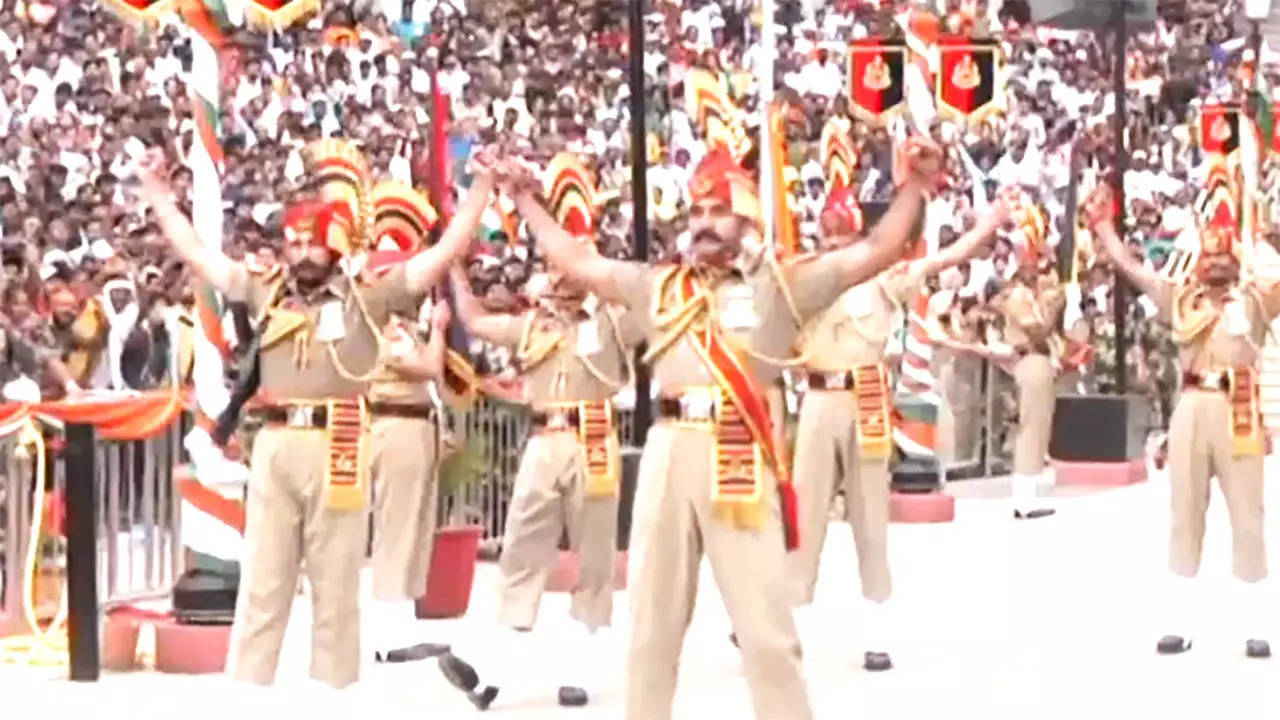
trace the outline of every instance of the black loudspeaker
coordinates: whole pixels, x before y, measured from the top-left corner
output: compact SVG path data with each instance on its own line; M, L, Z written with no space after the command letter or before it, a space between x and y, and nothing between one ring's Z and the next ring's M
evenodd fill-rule
M1150 420L1148 401L1144 396L1127 395L1123 396L1061 396L1057 397L1049 452L1053 459L1064 461L1122 462L1143 457Z
M641 456L641 448L624 448L621 453L622 462L617 524L617 550L622 551L629 549L629 540L632 523L632 509L637 486L639 465Z

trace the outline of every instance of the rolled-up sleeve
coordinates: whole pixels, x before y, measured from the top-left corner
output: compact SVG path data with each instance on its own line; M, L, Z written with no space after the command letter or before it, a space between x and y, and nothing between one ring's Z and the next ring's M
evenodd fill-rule
M410 288L404 264L398 265L361 291L364 301L374 323L381 326L388 322L391 312L406 315L414 315L422 300L421 295Z
M783 268L785 281L796 310L803 320L807 320L824 311L836 302L848 285L842 280L837 261L839 257L833 253L825 253L806 257L788 262Z

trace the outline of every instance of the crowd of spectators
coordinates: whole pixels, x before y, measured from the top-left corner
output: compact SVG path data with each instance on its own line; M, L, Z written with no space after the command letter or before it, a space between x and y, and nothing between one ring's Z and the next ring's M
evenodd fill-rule
M566 148L589 158L604 199L598 224L604 253L630 254L632 202L626 1L551 3L536 0L329 2L315 19L248 44L238 56L236 84L223 92L225 241L230 254L272 256L281 209L304 180L299 149L312 138L340 135L361 143L378 172L427 186L432 64L451 100L450 154L460 161L477 145L498 142L543 161ZM183 33L170 24L145 32L114 18L96 2L0 0L0 258L4 267L0 379L10 400L106 389L142 389L169 382L173 325L192 300L188 279L151 222L130 200L131 168L146 147L161 146L184 158L195 133L185 81L192 55ZM954 181L929 207L928 242L944 244L972 225L975 211L999 188L1019 186L1028 202L1046 209L1051 247L1071 234L1070 188L1108 177L1114 163L1108 38L1033 25L1024 0L945 0L930 8L943 27L1001 41L1008 68L1001 110L968 127L923 113L878 129L853 119L845 96L846 50L849 39L902 32L905 5L871 0L778 0L774 86L788 104L788 180L802 243L812 246L828 190L818 148L822 129L831 117L848 116L859 155L854 182L864 202L883 200L890 191L892 140L908 123L932 133L949 147ZM1125 178L1133 248L1158 265L1185 224L1203 163L1188 123L1203 100L1241 93L1236 68L1245 31L1235 3L1163 2L1155 30L1136 34L1126 61L1131 170ZM694 65L716 72L756 133L766 52L755 4L744 0L653 0L645 16L649 199L653 256L677 252L688 177L707 147L684 104L683 79ZM524 237L511 237L502 201L487 213L471 275L485 302L496 308L518 307L539 259ZM1098 347L1080 383L1105 391L1111 381L1110 272L1082 264L1067 321ZM1163 406L1172 390L1171 352L1147 302L1131 303L1131 378ZM1009 227L990 253L935 284L946 306L971 307L989 300L1010 273L1019 231ZM323 41L325 22L355 23L359 38L353 47L331 47ZM190 172L175 163L179 192L190 188ZM499 367L503 356L485 353Z

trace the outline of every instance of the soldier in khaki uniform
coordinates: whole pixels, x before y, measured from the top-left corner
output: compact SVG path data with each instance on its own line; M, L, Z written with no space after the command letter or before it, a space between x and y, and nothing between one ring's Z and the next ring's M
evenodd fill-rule
M1015 278L994 303L1004 318L1004 336L1017 358L1012 370L1017 389L1018 420L1015 437L1012 477L1013 516L1017 519L1036 519L1050 516L1056 511L1038 496L1038 486L1053 480L1047 461L1056 397L1056 353L1060 348L1059 328L1065 303L1065 296L1052 269L1045 271L1041 268L1042 257L1037 248L1025 248Z
M413 601L425 595L435 531L437 498L436 481L441 441L437 422L441 412L430 386L443 378L448 307L440 301L432 307L424 339L417 314L394 314L383 331L390 357L382 373L374 378L368 393L368 407L371 417L369 445L375 516L372 556L372 596L379 606L377 616L369 620L377 627L396 627L388 618L407 617ZM424 196L396 180L383 180L374 186L371 199L376 246L365 261L365 281L372 285L425 246L437 216ZM403 660L417 653L441 651L439 646L417 645L387 654ZM375 633L380 647L399 647L403 638Z
M872 642L864 654L864 669L883 671L893 666L883 644L887 619L884 606L892 591L887 552L890 483L889 462L892 449L889 372L883 360L895 317L922 289L925 278L973 257L988 243L1009 213L1001 200L976 228L948 246L924 258L901 263L844 292L837 302L807 323L800 355L807 389L800 407L794 471L803 541L798 551L789 556L789 573L801 605L812 603L833 495L837 489L845 490L846 518L853 530L864 605L858 616L860 631ZM833 249L850 245L860 230L855 198L850 190L834 191L823 214L825 244Z
M611 624L620 465L620 452L611 398L632 382L628 350L638 342L633 322L628 324L619 308L603 305L567 277L552 271L532 310L520 315L487 313L474 296L460 268L454 268L453 279L461 317L472 334L511 350L520 374L521 400L532 408L531 433L524 448L505 527L501 569L499 623L520 633L532 630L542 594L557 563L559 542L564 532L579 561L578 585L572 590L571 616L585 626L588 636ZM561 225L582 243L592 244L593 192L587 171L573 155L564 152L551 160L543 183ZM577 684L589 668L601 661L600 653L567 639L562 657L575 682L559 687L558 701L563 707L587 704L589 694ZM470 692L469 682L460 682L457 664L447 657L440 664L451 680ZM493 691L471 696L483 710Z
M912 140L906 149L905 184L868 241L829 253L778 263L759 244L760 207L754 180L720 147L707 154L691 181L690 245L686 261L663 267L605 259L559 230L526 184L512 189L518 209L536 232L542 250L555 266L602 297L644 314L660 419L649 431L640 466L629 570L632 622L625 717L629 720L669 720L683 638L693 611L700 558L707 553L738 638L756 717L762 720L807 720L812 717L791 610L791 588L785 577L785 555L799 544L795 500L784 449L777 444L765 388L778 379L802 323L830 306L846 288L869 279L901 257L907 239L918 233L925 191L938 170L940 152L926 141Z
M308 145L304 154L319 197L288 207L284 220L284 254L287 265L260 272L229 259L220 249L203 245L173 199L166 181L163 153L151 152L140 169L142 198L154 210L167 239L191 268L230 300L246 302L263 327L258 412L265 424L254 442L245 534L246 551L228 670L237 679L263 685L272 683L301 565L305 563L314 608L311 677L334 687L346 686L359 678L359 574L367 537L367 411L362 395L385 361L385 345L379 333L393 311L413 308L470 240L470 233L491 193L494 180L484 169L443 240L361 289L339 270L339 260L360 246L368 187L367 167L358 152L341 141L325 140Z
M1190 580L1198 573L1211 480L1216 475L1227 506L1233 534L1233 574L1239 579L1237 605L1214 612L1238 618L1248 657L1269 658L1270 647L1260 632L1274 612L1263 589L1267 566L1264 538L1263 467L1266 440L1258 406L1258 361L1270 324L1280 312L1280 284L1241 279L1241 251L1236 208L1220 174L1210 171L1209 198L1199 217L1200 245L1183 273L1167 278L1148 268L1130 254L1113 227L1109 192L1099 192L1085 205L1085 214L1101 248L1117 269L1157 304L1163 319L1171 324L1178 347L1183 384L1170 421L1168 462L1172 506L1169 560L1173 576L1167 603L1172 628L1182 632L1162 637L1156 647L1160 654L1178 654L1191 648L1191 636L1186 630L1204 615Z

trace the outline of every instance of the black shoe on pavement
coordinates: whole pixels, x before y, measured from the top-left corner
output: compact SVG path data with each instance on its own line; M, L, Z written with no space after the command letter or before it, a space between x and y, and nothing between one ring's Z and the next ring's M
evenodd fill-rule
M1159 640L1157 646L1157 653L1163 655L1174 655L1183 653L1191 649L1191 641L1187 640L1180 636L1174 635L1166 635Z
M488 709L498 694L498 688L491 686L486 686L477 693L476 689L479 684L478 672L470 665L450 652L440 655L438 661L441 672L450 683L466 694L468 698L478 710L483 711Z
M889 654L882 652L873 652L869 651L864 653L864 669L871 672L882 672L892 669L893 665Z
M1013 517L1017 520L1031 520L1051 516L1056 513L1056 509L1044 508L1023 512L1019 510L1014 510Z
M395 649L385 652L375 651L375 662L398 663L418 661L440 656L450 651L450 645L431 643L421 643L408 647Z
M561 686L558 692L558 702L561 707L581 707L587 705L589 698L587 692L582 688L570 686Z

